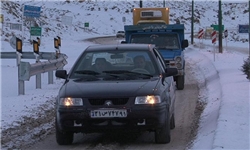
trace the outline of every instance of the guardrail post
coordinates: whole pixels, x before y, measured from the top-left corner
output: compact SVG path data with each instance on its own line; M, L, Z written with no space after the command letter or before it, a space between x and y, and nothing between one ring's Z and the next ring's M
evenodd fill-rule
M59 40L56 38L54 38L54 46L56 54L56 57L57 59L60 52L59 49Z
M54 52L45 52L39 53L39 58L36 52L34 58L34 52L22 52L22 45L21 40L17 40L17 44L14 44L16 48L16 52L0 52L0 59L16 59L17 65L18 85L18 95L23 95L25 94L24 89L25 91L24 85L25 87L25 81L29 81L30 77L35 75L45 73L43 72L48 72L49 74L49 84L53 84L53 71L58 69L61 68L67 64L67 55L63 54L60 54L58 59L56 59L55 54ZM44 59L48 60L48 61L36 63L31 64L28 62L23 62L22 63L21 58L26 59L33 59L35 58L37 62L40 60L38 59ZM37 47L36 51L38 50L38 48Z
M40 42L39 44L40 40L41 39L37 38L39 40L37 41L33 40L33 51L36 59L36 63L40 62L39 57L39 48ZM41 74L37 74L36 77L36 89L41 89Z
M53 69L52 71L48 71L48 84L53 84ZM51 55L51 59L55 59L55 55Z
M49 71L48 74L48 84L53 84L53 71Z
M16 38L16 47L17 59L18 75L18 93L19 95L23 95L25 94L24 89L24 81L22 80L20 80L21 73L21 69L20 65L22 53L22 40L18 38Z
M61 38L58 36L57 35L58 41L58 49L60 55L61 53L61 49L60 51L61 43ZM63 69L63 66L59 68L59 69Z
M61 39L58 35L57 38L54 38L54 46L56 53L56 60L58 58L61 52L60 53ZM48 74L49 72L49 77L52 76L53 78L53 72L52 75L49 71ZM63 69L61 66L59 69ZM52 82L54 81L50 81L48 82ZM58 77L57 79L59 79Z

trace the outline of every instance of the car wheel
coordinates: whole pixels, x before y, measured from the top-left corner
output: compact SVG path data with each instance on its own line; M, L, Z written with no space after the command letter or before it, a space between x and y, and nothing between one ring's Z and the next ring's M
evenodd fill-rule
M164 144L169 143L171 139L170 132L170 124L169 111L166 112L165 125L161 128L156 130L155 133L155 142L158 144Z
M170 129L174 129L175 127L175 117L173 113L172 116L170 120Z
M180 76L178 76L176 82L176 86L178 90L183 90L184 88L184 75Z
M59 145L71 145L73 141L73 139L74 133L68 132L63 132L58 129L58 126L56 122L56 140Z

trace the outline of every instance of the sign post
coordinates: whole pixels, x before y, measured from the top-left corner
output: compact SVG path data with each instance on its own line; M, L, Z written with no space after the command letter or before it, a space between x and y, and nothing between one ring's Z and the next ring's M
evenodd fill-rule
M21 74L21 67L20 63L21 64L22 48L22 40L18 38L16 38L16 45L15 43L16 47L17 59L18 75L18 91L19 95L24 95L24 81L22 80L20 80Z
M202 41L203 41L204 30L202 29L199 30L199 32L198 32L198 38L199 38L200 48L201 49L201 42L200 42L200 39L202 39ZM203 43L203 42L202 43Z
M41 7L26 5L24 5L23 10L22 20L24 20L23 16L24 18L24 16L30 19L31 18L39 18L41 13ZM22 28L23 36L24 34L24 28ZM31 42L32 42L31 38L32 34L30 37ZM23 25L23 22L22 23Z
M224 32L224 35L226 43L226 50L227 48L227 39L228 35L228 31L227 28Z
M212 33L212 37L211 35L212 39L212 43L214 46L213 45L214 49L214 62L215 60L215 51L216 37L216 33L215 29Z
M39 57L39 42L34 40L33 41L33 51L36 58L36 63L40 62ZM36 89L41 89L41 74L37 74L36 77Z

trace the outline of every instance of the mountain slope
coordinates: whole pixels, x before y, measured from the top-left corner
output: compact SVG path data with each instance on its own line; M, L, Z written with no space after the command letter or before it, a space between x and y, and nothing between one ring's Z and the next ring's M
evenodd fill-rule
M1 34L3 40L7 41L14 35L28 39L30 26L38 26L42 27L42 37L59 36L69 36L72 34L70 33L87 34L114 35L118 30L123 30L123 26L132 24L132 9L139 6L139 1L96 1L98 0L87 1L83 0L79 1L71 1L69 0L65 1L19 1L2 1L1 9L4 16L4 22ZM222 1L222 12L223 18L222 23L229 32L229 40L248 42L248 38L247 34L238 34L238 24L248 24L248 6L247 2L241 1L231 2L233 1ZM212 24L218 24L218 1L194 1L194 32L198 32L199 28L204 28L208 27ZM191 1L179 0L181 1L166 1L165 6L170 8L170 23L174 23L178 19L183 24L185 24L186 33L191 33L191 23L192 5ZM22 8L26 5L41 7L41 17L37 18L31 18L23 17ZM163 2L161 1L143 1L143 7L163 7ZM22 24L23 21L23 31L11 30L10 27L10 23L17 23ZM67 25L62 22L62 16L67 16L72 17L72 25ZM102 28L97 28L96 24L102 24ZM84 23L89 23L89 27L84 27ZM123 17L127 18L125 22L121 21ZM118 21L116 16L120 16ZM74 20L82 20L80 22ZM211 24L207 24L208 20Z

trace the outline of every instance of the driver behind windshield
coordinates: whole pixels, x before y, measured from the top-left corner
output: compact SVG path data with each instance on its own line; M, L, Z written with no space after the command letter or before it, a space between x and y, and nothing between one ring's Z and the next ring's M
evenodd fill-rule
M154 71L151 61L147 61L143 55L137 55L139 56L135 56L133 60L134 62L134 70L138 69L143 70L144 70L148 73L146 74L153 74L154 72Z
M108 69L110 65L106 60L105 58L96 58L94 66L94 70L101 73L102 72L108 70Z
M134 64L135 68L141 68L146 69L146 61L144 56L142 55L137 55L139 56L134 57Z

